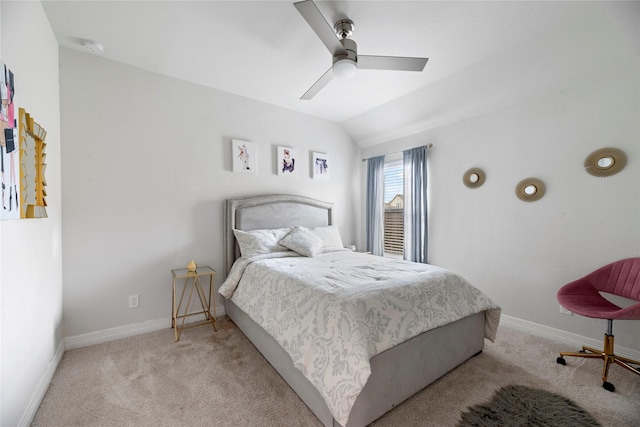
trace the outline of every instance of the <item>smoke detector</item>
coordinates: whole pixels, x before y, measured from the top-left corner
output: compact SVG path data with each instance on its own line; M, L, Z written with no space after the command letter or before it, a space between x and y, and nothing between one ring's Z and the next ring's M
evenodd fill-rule
M97 55L102 55L104 52L104 46L101 44L95 41L91 40L85 40L84 39L83 44L84 49L90 53Z

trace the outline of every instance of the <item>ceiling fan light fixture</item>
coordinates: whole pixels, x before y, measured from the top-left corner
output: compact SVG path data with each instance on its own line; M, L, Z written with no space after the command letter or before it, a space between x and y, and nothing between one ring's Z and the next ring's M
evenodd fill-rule
M333 64L332 70L335 77L344 78L351 77L355 75L357 70L357 66L356 62L352 59L346 58L338 60Z

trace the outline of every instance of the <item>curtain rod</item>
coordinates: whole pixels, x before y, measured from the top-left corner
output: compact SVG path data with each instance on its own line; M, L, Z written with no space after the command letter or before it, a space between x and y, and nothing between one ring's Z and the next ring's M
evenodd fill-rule
M385 155L396 154L407 150L402 150L404 151L398 151L385 154ZM432 147L433 145L434 144L430 143L424 146L427 148L427 149ZM362 162L366 162L369 158L364 158L363 157ZM376 157L378 156L373 156Z

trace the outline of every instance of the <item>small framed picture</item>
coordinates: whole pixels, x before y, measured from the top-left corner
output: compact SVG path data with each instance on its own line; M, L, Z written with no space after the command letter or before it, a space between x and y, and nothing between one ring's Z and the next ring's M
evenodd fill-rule
M296 170L298 165L296 165L297 158L294 150L290 147L277 146L276 164L278 175L288 175L293 174Z
M317 179L328 179L329 175L329 168L330 164L328 155L326 153L312 152L312 178Z
M256 155L255 143L253 142L235 139L232 139L231 143L233 172L250 173L256 173L257 156Z

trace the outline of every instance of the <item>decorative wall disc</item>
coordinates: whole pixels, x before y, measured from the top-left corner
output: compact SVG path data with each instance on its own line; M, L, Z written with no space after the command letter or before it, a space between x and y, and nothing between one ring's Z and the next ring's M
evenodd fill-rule
M536 178L526 178L518 183L515 190L517 197L521 200L528 202L532 202L538 200L543 197L545 191L545 187L544 183L540 180Z
M607 177L615 174L621 171L626 165L626 155L622 150L615 148L608 147L599 149L593 152L585 159L584 166L587 172L592 175L598 177Z
M485 179L485 174L483 170L478 168L471 168L464 173L463 178L463 182L467 187L472 188L478 188L484 183Z

